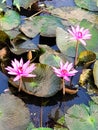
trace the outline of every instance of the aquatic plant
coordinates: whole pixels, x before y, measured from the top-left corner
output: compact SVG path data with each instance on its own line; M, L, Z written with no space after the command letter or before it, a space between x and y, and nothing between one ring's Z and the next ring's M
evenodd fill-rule
M25 104L22 100L17 97L13 95L7 94L1 94L0 97L0 130L25 130L27 127L30 121L30 114L28 109L25 105Z
M22 77L36 77L36 75L30 73L36 68L35 65L36 64L31 64L30 66L30 61L29 60L25 63L23 63L23 59L21 57L20 61L19 61L15 59L14 58L14 62L13 59L11 63L12 67L8 66L5 68L8 72L8 74L12 75L16 75L16 77L12 80L16 81L19 80L20 81L19 90L20 92L22 81Z
M75 60L75 64L74 62L75 66L77 63L78 51L78 47L79 41L82 45L86 46L86 44L85 40L87 40L91 39L91 35L89 31L89 29L84 29L84 27L80 28L79 24L76 28L72 26L70 31L70 29L68 29L68 31L72 36L71 40L75 40L76 42L76 47Z
M53 70L57 76L62 78L63 80L63 94L65 94L65 85L64 80L69 81L70 81L70 78L68 77L71 77L75 75L78 71L73 68L73 64L68 62L68 60L64 65L62 61L61 60L60 64L60 68L53 67L52 66Z

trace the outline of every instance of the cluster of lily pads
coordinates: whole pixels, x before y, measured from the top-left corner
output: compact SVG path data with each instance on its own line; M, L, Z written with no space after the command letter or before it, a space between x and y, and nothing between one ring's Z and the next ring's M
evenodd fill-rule
M98 11L97 1L92 0L93 3L85 2L85 0L79 1L80 0L75 0L76 4L80 7L88 9L89 10L85 10L77 7L73 7L49 8L45 8L39 12L47 12L50 14L39 15L35 15L28 17L21 17L18 12L23 8L27 9L31 7L35 3L39 1L35 0L33 1L31 0L25 1L13 0L12 3L11 8L7 8L7 0L0 0L0 26L1 27L0 34L0 41L4 44L0 50L0 51L4 53L0 53L1 66L1 70L9 77L9 82L15 87L29 94L34 95L40 97L49 97L54 95L63 88L63 92L66 98L66 92L71 94L75 93L79 90L73 90L66 88L66 82L70 82L70 77L72 77L78 73L78 67L82 65L82 72L79 79L79 84L87 89L87 91L93 101L89 103L89 107L83 104L79 105L75 105L68 109L64 116L57 120L57 124L54 126L54 130L88 130L98 130L98 100L97 102L98 96L97 97L98 81L97 77L98 67L98 44L98 14L90 11ZM30 121L30 115L28 110L23 102L18 98L11 94L1 94L0 99L0 129L3 130L37 130L51 130L51 128L35 128L33 124ZM47 45L34 44L33 41L38 35L45 37L56 37L56 43L58 50L53 49ZM10 56L14 53L14 60L6 57L8 52ZM25 63L24 61L24 57L21 56L26 53ZM12 6L16 6L17 12ZM10 61L6 65L4 61ZM39 63L35 62L37 57ZM88 81L94 79L93 83ZM92 96L95 92L96 96ZM92 6L88 6L89 3ZM16 57L21 57L20 59ZM5 72L8 71L8 74ZM91 66L94 65L94 67Z

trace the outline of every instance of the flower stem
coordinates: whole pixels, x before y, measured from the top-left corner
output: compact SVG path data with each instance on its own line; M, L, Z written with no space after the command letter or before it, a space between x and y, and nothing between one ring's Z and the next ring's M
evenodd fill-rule
M65 94L65 81L63 77L62 81L63 93L64 96Z
M78 39L76 45L75 58L74 64L76 67L78 55L78 48L79 42Z
M22 81L23 83L22 78L20 78L19 83L19 87L18 91L20 92L20 91L22 87Z

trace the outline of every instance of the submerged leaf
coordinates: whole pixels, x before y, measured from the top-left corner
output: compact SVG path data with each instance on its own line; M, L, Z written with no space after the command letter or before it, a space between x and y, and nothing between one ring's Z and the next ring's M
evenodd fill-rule
M26 129L28 124L29 124L30 118L30 114L23 101L17 97L13 95L7 94L1 94L0 99L0 130L24 130Z

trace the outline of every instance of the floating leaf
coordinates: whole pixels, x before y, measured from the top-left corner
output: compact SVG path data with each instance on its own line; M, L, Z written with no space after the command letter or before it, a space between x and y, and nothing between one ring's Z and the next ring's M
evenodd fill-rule
M60 119L58 119L57 123L54 127L54 130L68 130L66 127L65 119L63 115Z
M5 0L4 2L1 0L0 1L0 11L1 13L4 9L5 11L6 5Z
M98 96L90 96L93 101L97 104L98 104Z
M42 97L48 97L52 96L58 92L60 89L61 91L61 79L56 76L53 71L51 67L50 66L38 63L37 65L36 63L36 68L33 72L35 75L36 73L36 78L32 79L34 78L23 78L24 85L23 83L22 88L22 90L26 92L27 93L37 96ZM17 81L16 83L12 81L14 80L9 79L9 81L13 86L18 87L19 83Z
M76 43L74 41L70 40L70 34L66 31L63 29L58 27L56 31L56 42L58 47L62 53L68 56L75 57L75 49ZM84 46L80 44L79 45L79 53L84 50L85 50Z
M40 49L43 49L45 52L41 55L39 61L41 62L39 63L46 64L52 66L54 66L59 67L61 59L63 61L65 61L65 57L62 56L64 55L62 55L51 48L49 46L45 45L39 45Z
M97 88L98 88L98 60L96 60L95 64L94 62L93 72L94 82Z
M94 53L91 51L83 51L79 54L78 59L78 64L84 65L86 69L89 65L90 65L96 60L96 56L95 53Z
M34 51L38 50L37 46L30 40L27 40L23 42L18 44L16 42L16 46L14 43L14 48L9 49L12 50L10 51L17 55L19 55L25 53L29 51Z
M80 26L85 27L83 28L87 28L91 31L90 32L92 35L91 39L86 41L87 44L86 47L87 50L90 50L95 53L97 58L98 58L98 47L97 42L98 44L97 40L98 42L98 29L94 26L95 25L86 20L82 20L80 24Z
M52 14L57 16L63 19L65 19L65 23L67 19L67 23L69 23L69 25L75 25L80 23L80 20L81 22L84 18L85 19L90 22L94 24L97 24L98 26L98 15L96 13L85 10L80 8L74 7L62 7L60 8L56 8L52 10L51 11ZM64 23L64 20L63 21Z
M32 122L30 122L26 130L31 130L35 127L34 126Z
M12 10L7 10L5 14L5 15L0 17L0 27L4 30L10 30L17 27L20 23L20 16L16 11Z
M14 0L13 2L13 6L14 4L20 11L20 7L26 8L27 10L28 7L32 7L30 6L32 5L38 1L39 0Z
M20 28L23 33L27 36L31 38L35 37L39 32L40 34L40 35L48 37L55 37L56 33L56 28L59 27L64 27L62 24L60 19L54 16L49 15L45 16L47 15L43 16L36 16L27 20L25 20L24 24L22 24L21 28Z
M74 105L70 108L68 110L66 114L65 115L65 121L67 125L70 130L88 130L86 129L93 130L97 130L98 128L98 105L93 103L93 102L89 104L89 107L83 104L79 105Z
M13 95L7 94L1 94L0 99L0 129L3 130L24 130L26 129L28 124L29 124L30 119L30 115L29 111L22 100L17 97Z
M81 8L87 9L91 11L98 11L98 7L96 1L97 0L75 0L76 5L80 7Z

